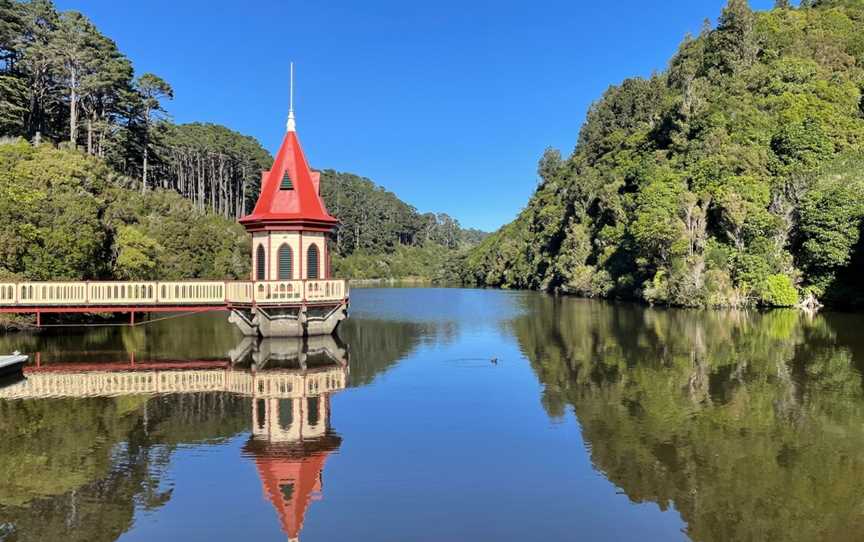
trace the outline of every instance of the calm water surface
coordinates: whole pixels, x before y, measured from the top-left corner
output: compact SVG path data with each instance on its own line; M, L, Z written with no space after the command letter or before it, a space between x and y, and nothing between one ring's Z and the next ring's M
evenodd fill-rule
M362 289L352 291L352 317L341 327L339 340L245 342L219 314L167 320L135 328L100 328L49 334L0 336L0 354L18 350L34 354L24 382L3 381L0 391L0 541L203 540L531 540L864 540L864 394L862 382L864 316L831 314L808 317L792 310L767 313L671 311L550 297L534 293L448 289Z

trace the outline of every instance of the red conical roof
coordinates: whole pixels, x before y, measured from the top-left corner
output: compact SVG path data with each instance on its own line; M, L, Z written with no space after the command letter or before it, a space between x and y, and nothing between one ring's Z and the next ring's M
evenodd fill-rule
M339 221L329 214L318 192L319 173L311 171L295 131L288 130L271 169L262 173L262 184L259 198L252 213L239 220L250 231L284 227L301 226L307 228L331 230Z

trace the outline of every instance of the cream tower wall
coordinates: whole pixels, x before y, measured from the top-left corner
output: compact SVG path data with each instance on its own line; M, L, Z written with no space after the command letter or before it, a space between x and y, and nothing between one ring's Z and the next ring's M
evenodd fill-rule
M325 395L320 395L316 397L288 398L284 399L274 398L253 400L252 423L253 435L260 438L264 438L272 442L295 442L307 438L313 438L324 436L327 431L327 422L329 418L329 398ZM310 411L311 407L317 409L315 415L316 423L310 423L313 417ZM290 413L291 419L283 419L280 415ZM280 401L285 406L280 410ZM286 403L290 402L290 408Z
M290 245L292 252L292 280L306 278L308 274L308 262L307 251L312 244L317 245L319 253L319 278L328 278L329 266L327 260L326 236L320 232L305 232L290 231L286 232L255 232L253 236L252 255L253 260L251 280L256 280L258 246L263 246L266 265L266 273L265 280L278 280L278 250L284 244Z

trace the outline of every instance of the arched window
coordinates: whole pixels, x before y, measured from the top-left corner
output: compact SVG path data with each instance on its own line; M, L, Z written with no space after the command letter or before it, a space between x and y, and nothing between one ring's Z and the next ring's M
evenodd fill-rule
M293 277L293 253L291 247L286 244L282 244L279 249L278 254L278 280L291 280Z
M312 244L308 249L307 256L307 278L312 279L319 279L319 251L316 244Z
M265 255L265 251L263 245L259 245L257 249L256 256L256 279L260 281L265 280L266 276L265 272L266 266Z

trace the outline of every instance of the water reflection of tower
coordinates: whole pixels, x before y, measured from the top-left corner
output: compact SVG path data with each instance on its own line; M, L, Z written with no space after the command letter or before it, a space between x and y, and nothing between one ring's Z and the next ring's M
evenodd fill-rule
M255 460L265 495L277 511L282 529L290 540L298 540L306 510L312 500L319 500L322 490L322 473L328 455L339 447L341 440L330 428L330 394L345 388L348 371L348 353L331 336L304 339L267 339L258 344L249 345L247 356L253 374L252 433L243 451Z

